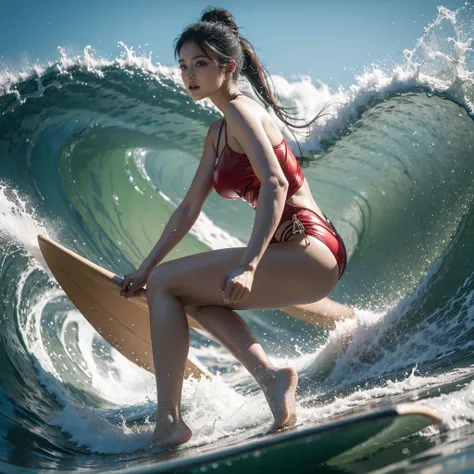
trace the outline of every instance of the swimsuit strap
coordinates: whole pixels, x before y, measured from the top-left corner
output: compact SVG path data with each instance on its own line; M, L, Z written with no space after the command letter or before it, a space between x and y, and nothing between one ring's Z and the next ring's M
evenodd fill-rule
M219 156L219 146L220 138L222 130L222 128L224 124L225 120L223 120L223 122L221 124L218 136L217 146L216 149L216 154L218 158Z
M225 120L224 120L222 125L221 126L222 129L222 126L225 122L225 139L226 145L228 145L227 132L227 124ZM241 95L245 95L242 93L236 93L231 97L231 101L232 100L237 97Z
M227 124L225 120L224 119L225 127L225 140L226 146L228 146L227 131Z

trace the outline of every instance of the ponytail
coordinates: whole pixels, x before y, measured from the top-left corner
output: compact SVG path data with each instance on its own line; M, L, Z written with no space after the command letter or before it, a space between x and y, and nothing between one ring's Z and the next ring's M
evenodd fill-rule
M289 121L303 121L304 119L295 117L299 112L289 112L297 107L283 107L278 104L270 87L270 82L274 90L276 89L270 75L258 58L250 42L245 38L239 35L239 39L243 54L244 60L244 66L241 73L246 77L256 94L265 105L271 107L280 120L287 125L297 144L300 155L300 161L304 158L298 141L292 129L301 129L306 128L321 117L329 114L325 112L328 105L324 106L318 114L308 123L298 125Z

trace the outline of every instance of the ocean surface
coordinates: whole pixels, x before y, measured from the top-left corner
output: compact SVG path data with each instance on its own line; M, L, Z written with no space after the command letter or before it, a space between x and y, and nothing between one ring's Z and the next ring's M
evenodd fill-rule
M446 420L442 427L432 427L343 466L322 468L317 472L474 472L474 40L474 8L468 4L457 13L439 7L437 19L426 25L424 35L406 48L404 62L391 70L375 66L354 80L353 86L336 90L303 79L295 83L276 75L272 77L283 105L300 107L302 116L309 118L330 102L330 113L299 136L280 128L297 156L302 152L303 169L316 201L344 237L349 255L347 271L330 298L356 307L357 317L329 331L306 325L277 310L242 312L276 365L290 364L297 369L303 382L298 401L299 419L308 426L355 409L412 400L436 410ZM209 101L193 102L181 85L178 69L157 64L122 43L118 57L104 59L90 48L73 58L61 50L57 61L20 72L0 68L0 473L31 473L45 470L99 472L147 468L155 461L146 449L154 427L156 396L154 376L128 361L103 340L74 307L49 272L36 243L37 233L45 234L87 258L121 275L134 269L150 251L175 207L185 195L201 155L208 125L221 116ZM194 435L190 445L209 444L272 424L265 400L248 374L224 348L193 331L191 352L216 376L211 380L186 380L182 407ZM247 243L255 213L243 202L224 201L213 192L194 227L168 258ZM243 81L241 90L252 96L251 88ZM345 351L341 348L349 335L351 343Z

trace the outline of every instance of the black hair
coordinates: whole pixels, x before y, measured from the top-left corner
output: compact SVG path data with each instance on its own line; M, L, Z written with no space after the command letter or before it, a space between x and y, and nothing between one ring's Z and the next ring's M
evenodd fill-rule
M199 22L193 23L186 27L179 37L175 39L174 54L177 61L183 43L191 41L197 44L209 58L206 48L216 53L219 59L219 63L223 68L231 59L235 60L237 65L233 73L233 78L236 82L241 74L247 78L256 94L263 103L273 109L277 117L290 128L305 128L319 118L325 115L326 105L309 123L297 125L289 121L290 118L299 121L304 119L294 117L298 112L290 113L291 108L280 106L275 99L270 86L270 82L274 86L270 76L255 53L254 49L247 39L239 35L238 28L233 17L226 9L212 8L205 9Z

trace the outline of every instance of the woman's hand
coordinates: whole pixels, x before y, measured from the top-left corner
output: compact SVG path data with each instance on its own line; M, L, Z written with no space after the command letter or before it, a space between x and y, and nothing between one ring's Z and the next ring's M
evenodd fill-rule
M150 272L140 269L136 270L136 271L129 274L125 275L120 292L120 295L126 298L135 296L139 294L139 290L145 285L149 276Z
M250 293L253 283L255 271L251 269L242 267L237 267L224 275L221 285L221 290L223 294L224 302L227 304L245 301Z

